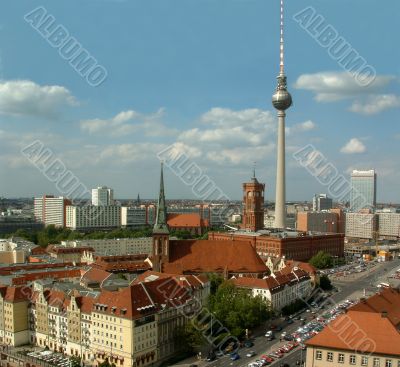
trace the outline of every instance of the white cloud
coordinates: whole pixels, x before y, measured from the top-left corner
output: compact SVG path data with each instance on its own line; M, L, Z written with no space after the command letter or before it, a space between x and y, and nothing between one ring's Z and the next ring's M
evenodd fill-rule
M343 153L347 154L351 154L362 153L366 152L366 147L361 140L360 140L356 138L352 138L346 145L342 147L340 151Z
M196 149L201 153L197 155L208 162L204 164L214 164L221 165L225 164L238 165L244 164L248 165L255 161L263 161L270 157L275 144L277 125L277 118L269 111L258 109L232 110L232 109L216 107L211 109L202 115L199 120L200 124L196 127L183 132L178 136L177 141Z
M158 159L156 154L166 148L166 144L139 143L135 144L126 144L112 145L105 147L102 151L100 155L99 160L112 159L113 162L125 163L129 163L150 158Z
M63 106L68 105L72 106L78 103L67 88L55 85L49 86L41 86L29 80L14 80L12 81L0 82L0 113L5 115L24 116L29 116L51 118L56 117L58 110Z
M366 115L372 115L392 108L396 108L400 107L400 96L392 94L380 94L378 95L372 95L367 98L364 102L358 100L354 102L350 108L350 111Z
M352 98L373 93L383 88L396 79L394 76L385 75L377 76L373 82L367 86L363 86L359 85L353 76L346 72L319 72L321 73L309 74L304 74L299 77L295 83L295 88L308 90L315 93L315 99L320 102L330 102Z
M314 130L317 126L313 121L309 120L305 121L306 122L296 124L290 127L286 127L286 133L289 134L297 132L304 132Z
M161 122L161 119L164 115L164 109L160 108L157 112L148 115L137 112L133 110L122 111L110 119L100 119L98 118L86 120L82 120L80 123L80 129L87 132L90 134L108 134L112 136L122 136L142 131L147 136L161 136L174 135L177 133L175 129L169 128Z

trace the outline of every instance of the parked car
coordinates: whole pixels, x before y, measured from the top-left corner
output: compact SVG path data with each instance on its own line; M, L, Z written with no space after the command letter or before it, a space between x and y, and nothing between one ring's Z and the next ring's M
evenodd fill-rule
M251 351L247 353L246 356L247 357L251 358L252 357L256 355L256 352L255 351Z
M230 357L230 358L232 361L236 361L236 360L240 359L240 355L237 353L232 353Z
M246 341L244 344L245 347L248 348L252 347L254 344L252 341Z

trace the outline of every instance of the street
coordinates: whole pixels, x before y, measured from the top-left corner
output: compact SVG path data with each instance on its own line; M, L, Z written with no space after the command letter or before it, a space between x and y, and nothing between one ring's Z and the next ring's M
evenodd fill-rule
M332 295L324 310L319 311L320 314L325 313L328 309L333 308L335 304L340 303L347 299L358 299L363 296L364 288L368 297L378 291L376 284L383 281L387 281L388 276L396 269L400 267L400 260L397 259L392 261L383 263L379 263L375 266L362 273L344 280L332 281L333 285L337 287L338 291ZM270 353L288 342L279 342L279 336L281 332L276 332L276 339L272 341L267 341L264 335L265 331L254 336L254 346L250 348L243 348L238 351L241 357L238 361L231 361L228 354L212 362L198 361L193 358L173 366L186 366L190 364L195 364L199 366L222 367L226 366L245 367L250 363L260 358L261 355ZM288 364L292 367L296 366L296 360L305 359L306 351L302 351L298 348L293 351L286 354L281 358L273 362L270 366L278 366L282 364ZM277 319L274 324L283 326L283 330L290 334L296 330L301 326L301 321L297 320L293 320L293 324L289 325L282 319ZM304 312L300 315L309 323L314 315L308 312ZM246 357L246 353L251 350L256 351L256 356L250 358Z

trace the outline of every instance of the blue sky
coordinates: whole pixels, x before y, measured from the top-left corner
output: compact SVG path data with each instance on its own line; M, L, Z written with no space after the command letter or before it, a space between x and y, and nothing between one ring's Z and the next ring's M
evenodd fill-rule
M0 17L0 170L1 176L0 195L8 197L40 195L44 193L59 194L56 187L19 151L38 139L87 187L112 186L118 198L135 198L138 192L145 198L154 198L157 194L159 171L157 152L172 144L187 155L232 199L241 198L241 184L250 177L253 161L257 161L257 177L266 184L266 198L273 200L275 189L276 114L269 102L275 87L279 64L279 0L82 0L78 1L3 1ZM312 144L346 177L352 168L365 169L376 168L378 176L378 201L399 202L400 162L396 159L399 152L400 130L398 120L400 104L400 52L395 39L399 31L400 1L388 0L384 6L378 0L286 0L286 74L295 105L287 113L287 194L288 200L305 200L328 190L293 159L292 154L305 145ZM344 70L292 16L309 7L326 19L322 28L329 25L376 70L376 79L367 87L358 85L354 76ZM23 17L38 7L55 18L52 27L63 26L107 72L107 78L98 86L91 86L36 29L31 18ZM170 171L165 170L166 190L168 198L194 198L192 190Z

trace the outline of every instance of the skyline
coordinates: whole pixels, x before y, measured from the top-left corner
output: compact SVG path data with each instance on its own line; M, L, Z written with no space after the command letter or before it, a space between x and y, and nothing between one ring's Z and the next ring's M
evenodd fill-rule
M277 120L270 102L279 62L279 2L245 1L187 1L169 2L151 1L147 2L103 1L85 1L79 6L80 17L63 4L30 2L8 3L0 19L0 135L1 149L0 170L2 174L1 197L34 197L46 193L58 195L57 190L19 151L36 139L44 142L88 188L104 185L112 187L119 198L136 198L138 191L143 198L157 198L159 167L158 152L174 143L205 171L232 200L241 198L241 184L251 178L253 162L257 161L257 178L266 184L266 200L273 200L275 193L276 147ZM385 9L372 0L364 7L339 1L346 9L319 1L286 1L286 67L289 88L295 102L287 119L287 200L310 200L315 193L327 190L292 158L292 153L309 143L313 144L349 179L351 169L376 169L378 177L378 202L400 202L398 190L400 164L389 158L399 151L400 129L392 122L398 115L400 100L398 51L383 34L398 32L395 14L400 5L394 1ZM311 5L378 71L376 81L367 87L360 86L292 17ZM42 6L90 52L107 71L107 78L97 87L89 85L23 17L38 6ZM166 198L196 198L178 178L165 169ZM84 20L95 14L99 22L88 27ZM353 23L355 15L365 20L356 29Z

